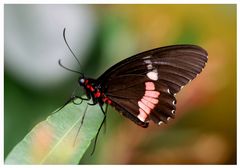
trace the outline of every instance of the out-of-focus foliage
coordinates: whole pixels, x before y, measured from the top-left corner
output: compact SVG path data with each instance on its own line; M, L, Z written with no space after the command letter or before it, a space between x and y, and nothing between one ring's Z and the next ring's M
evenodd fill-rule
M200 45L208 51L209 60L203 72L177 95L177 105L176 118L169 121L169 125L158 126L151 123L148 129L140 128L130 121L124 118L111 108L108 112L106 134L101 134L97 145L97 149L92 158L88 152L80 162L86 164L236 164L236 158L236 5L93 5L98 27L93 45L90 47L86 62L83 66L85 74L91 77L97 77L105 71L108 67L121 60L142 51L166 45L181 44L193 44ZM4 87L4 150L6 156L13 146L21 140L37 122L44 119L49 112L60 106L71 93L77 80L71 79L48 90L35 90L22 83L5 70ZM23 66L27 66L30 62L26 62ZM9 56L6 51L5 57ZM47 25L39 25L45 27Z

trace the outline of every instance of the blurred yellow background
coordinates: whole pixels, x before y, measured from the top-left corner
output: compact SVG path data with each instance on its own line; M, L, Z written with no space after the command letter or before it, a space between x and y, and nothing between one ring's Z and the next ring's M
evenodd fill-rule
M236 164L236 5L160 5L5 5L5 62L4 85L4 157L21 140L34 125L48 116L50 112L61 106L70 95L77 83L77 77L58 68L56 72L50 68L57 66L58 58L62 58L69 64L75 61L71 56L68 50L60 51L66 47L61 36L62 30L66 26L70 44L81 58L84 73L88 76L96 78L112 65L125 58L143 51L162 46L178 44L193 44L198 45L206 49L209 55L209 60L203 72L177 95L177 105L176 118L170 121L168 125L157 126L151 123L149 128L143 129L121 116L112 108L108 111L107 126L107 133L100 135L95 154L90 158L91 148L79 164ZM46 63L41 63L40 71L47 70L46 74L55 76L47 79L47 75L40 76L35 70L38 66L32 66L30 74L26 75L26 68L36 60L38 64L43 58ZM57 12L64 14L59 18L57 14L53 22L61 22L56 29L45 22ZM31 24L31 18L25 19L30 13L38 12L39 17L34 17L35 24ZM49 28L51 33L58 32L55 36L45 37ZM12 44L21 40L24 48ZM12 36L15 27L19 32L19 36ZM50 85L39 84L43 80ZM42 14L45 10L49 12L47 16ZM20 57L21 53L13 50L22 51L24 57ZM42 43L42 49L35 48ZM25 58L34 60L32 61L24 61ZM51 41L48 45L44 46L45 42ZM43 38L52 38L52 41ZM33 56L42 53L39 57ZM53 63L49 64L50 57ZM73 16L69 14L74 11ZM83 53L83 46L86 46ZM30 44L29 40L34 40ZM30 46L35 43L35 47ZM78 18L82 16L87 18Z

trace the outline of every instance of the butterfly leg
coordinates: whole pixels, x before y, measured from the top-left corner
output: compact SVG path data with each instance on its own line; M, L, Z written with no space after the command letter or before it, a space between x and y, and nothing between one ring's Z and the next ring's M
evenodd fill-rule
M77 96L73 96L76 98L71 101L76 105L80 105L83 101L83 100L87 100L87 101L91 99L87 98L84 98ZM81 102L80 103L76 103L75 101L77 98L81 100Z
M100 107L102 112L103 112L104 116L104 117L101 123L99 128L98 129L95 140L94 141L94 145L93 149L91 153L91 156L93 154L95 150L98 137L99 134L102 127L106 120L106 115L107 105L105 111L103 109L102 105L99 104Z
M71 102L72 102L76 105L77 105L81 104L83 100L90 100L87 98L83 98L79 96L74 96L70 97L70 99L66 101L64 105L63 105L57 110L51 113L53 114L59 111L65 107L65 106ZM80 103L76 103L75 101L76 99L80 99L82 101Z
M104 115L104 117L100 126L97 133L94 143L93 152L92 150L91 156L93 154L95 150L98 137L100 131L102 127L102 126L106 119L106 115Z
M104 135L106 133L107 127L107 116L108 104L106 104L105 112L106 120L104 123Z
M92 106L97 104L97 102L92 102L94 103L87 103L87 104Z

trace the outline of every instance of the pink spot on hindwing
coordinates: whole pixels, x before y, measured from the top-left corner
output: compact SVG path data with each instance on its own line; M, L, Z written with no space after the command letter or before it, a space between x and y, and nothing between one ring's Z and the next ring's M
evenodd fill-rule
M143 95L143 99L144 99L154 104L156 104L160 101L158 99L150 97L144 96Z
M155 105L156 104L151 103L151 102L146 100L142 98L141 101L143 103L151 109L154 109Z
M160 94L160 92L156 91L145 91L145 96L156 98L158 98L158 97Z
M160 92L155 90L155 86L153 82L145 82L145 92L143 97L138 101L139 113L137 117L139 117L137 118L143 122L145 122L146 119L153 109L155 108L159 101L158 98L160 94Z
M147 116L147 115L140 107L139 112L139 113L137 117L139 117L137 118L143 122L146 120Z
M155 90L155 86L153 82L146 82L145 85L145 89L148 90Z
M143 110L145 111L143 112L147 112L145 113L150 114L151 109L141 101L138 101L138 106Z

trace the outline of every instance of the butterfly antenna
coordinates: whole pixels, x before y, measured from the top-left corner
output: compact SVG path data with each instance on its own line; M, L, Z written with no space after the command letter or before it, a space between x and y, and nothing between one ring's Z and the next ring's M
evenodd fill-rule
M79 72L80 71L73 70L68 68L62 64L60 59L59 58L58 63L62 68L63 68L69 71L80 74L82 76L84 76L83 73Z
M64 28L63 32L63 36L65 43L72 54L78 63L81 69L81 67L82 67L79 60L78 60L76 56L70 47L66 39L65 32L66 32L66 28Z

